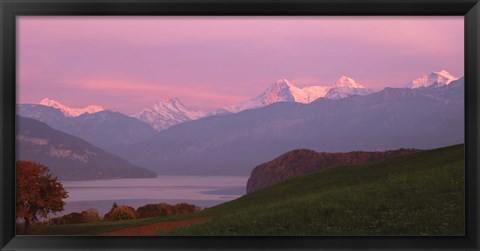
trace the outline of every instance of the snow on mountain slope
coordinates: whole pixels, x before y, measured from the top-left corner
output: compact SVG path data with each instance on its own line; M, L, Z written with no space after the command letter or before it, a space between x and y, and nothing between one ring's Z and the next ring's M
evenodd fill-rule
M48 106L60 110L65 116L70 117L76 117L82 115L80 114L89 113L89 114L96 113L102 111L104 111L104 108L98 105L90 105L86 107L82 108L72 108L62 104L59 102L52 99L46 98L42 99L39 104L42 105Z
M177 124L188 121L197 119L206 116L206 113L202 111L197 111L191 110L185 107L183 103L177 98L165 98L167 99L160 100L154 104L149 106L138 113L132 116L150 125L158 131L162 130Z
M347 97L351 95L365 95L371 93L372 91L359 84L354 79L343 76L331 85L327 86L309 86L301 88L297 87L293 83L286 79L282 79L278 80L269 86L266 91L254 98L245 101L237 105L220 109L215 113L218 114L227 112L234 113L239 112L244 110L257 108L269 105L278 102L294 102L306 104L311 102L319 98L324 97L332 99L337 99Z
M346 76L341 76L337 81L333 83L332 88L365 88L365 87L359 84L353 79Z
M331 88L327 86L306 86L308 87L299 88L295 87L293 92L292 93L296 102L301 103L305 103L303 104L309 103L321 97L324 97L329 90Z
M304 101L300 101L302 100L298 99L297 102L304 103L309 103L321 97L323 97L327 94L331 87L327 86L309 86L302 88L302 89L304 93Z
M345 76L343 76L335 82L333 84L326 95L325 94L325 98L334 99L338 99L345 98L352 95L365 95L369 94L373 92L371 89L368 89L361 85L356 82L355 80Z
M221 109L234 113L239 112L244 110L257 108L269 105L278 102L288 102L309 103L319 98L324 96L328 91L330 87L324 86L311 86L300 88L296 86L287 79L280 79L275 82L268 87L265 91L258 96L240 103L240 104L229 107Z
M408 83L407 88L413 88L426 87L431 85L436 84L439 86L447 85L451 83L453 81L459 79L448 72L444 70L442 70L438 72L435 71L428 75L424 75Z

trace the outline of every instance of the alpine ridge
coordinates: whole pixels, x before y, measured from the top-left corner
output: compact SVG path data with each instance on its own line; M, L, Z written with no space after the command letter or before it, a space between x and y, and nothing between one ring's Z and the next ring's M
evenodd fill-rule
M354 95L365 95L369 94L373 92L373 90L365 88L363 85L357 83L354 79L344 76L340 77L336 82L335 81L329 90L324 97L330 99L339 99L348 97Z
M81 115L85 113L91 114L96 113L101 111L105 111L103 107L98 105L90 105L86 107L82 108L72 108L61 103L55 100L47 98L43 98L38 104L43 105L58 109L59 110L67 117L76 117Z
M308 86L300 88L295 85L290 81L286 79L280 79L271 84L265 91L258 96L240 103L241 104L223 108L217 111L217 114L226 112L235 113L245 110L253 109L262 107L279 102L293 102L307 104L323 97L331 99L338 99L347 97L353 95L365 95L371 93L372 91L357 83L354 79L344 76L343 76L330 85L320 86Z
M450 84L453 81L459 79L445 70L440 70L442 71L435 71L431 73L428 75L424 75L416 79L411 81L407 84L407 88L414 88L427 87L432 85L441 86Z
M307 104L292 102L278 102L264 107L218 116L212 116L193 121L186 122L162 131L147 140L128 146L121 152L123 157L136 164L156 171L160 174L184 174L207 175L215 174L230 175L248 175L254 167L293 149L305 148L323 152L337 152L387 150L402 148L412 148L427 149L464 142L464 83L462 78L446 86L421 88L388 88L366 95L354 95L340 99L320 98Z
M132 116L148 124L158 131L166 129L174 125L184 122L197 119L206 116L206 113L202 111L196 111L186 108L184 104L176 97L172 98L167 98L158 101L154 104L147 107L141 111Z

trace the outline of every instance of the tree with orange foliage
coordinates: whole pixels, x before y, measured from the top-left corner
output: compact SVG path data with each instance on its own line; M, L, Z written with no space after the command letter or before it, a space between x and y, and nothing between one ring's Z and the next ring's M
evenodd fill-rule
M38 221L38 216L46 218L49 213L59 212L63 210L65 203L63 199L67 198L68 194L63 187L62 183L50 174L47 167L37 163L29 161L24 161L18 160L16 163L16 218L23 218L25 222L24 234L29 234L30 221Z

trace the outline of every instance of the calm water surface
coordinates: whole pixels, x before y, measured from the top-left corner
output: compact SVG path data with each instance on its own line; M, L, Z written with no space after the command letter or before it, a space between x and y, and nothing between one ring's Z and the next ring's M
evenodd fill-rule
M164 202L172 204L182 202L191 203L203 207L210 207L231 200L235 199L245 194L245 188L248 177L232 176L167 176L163 175L155 178L131 179L90 180L82 181L62 181L65 189L69 192L69 196L66 200L65 211L56 215L62 215L74 212L78 212L91 208L97 208L102 216L110 209L113 203L128 205L135 208L150 203L155 203Z

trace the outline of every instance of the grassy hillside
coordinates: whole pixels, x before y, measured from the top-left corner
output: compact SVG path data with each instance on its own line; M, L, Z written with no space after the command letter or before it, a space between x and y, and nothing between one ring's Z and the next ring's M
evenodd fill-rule
M171 223L202 218L210 220L185 227L180 227L158 232L158 234L179 235L464 235L464 144L443 148L394 158L370 164L337 167L320 171L286 181L265 189L254 192L235 200L195 213L170 217L112 222L104 222L59 226L33 226L34 234L70 234L93 235L115 230L165 222Z
M214 217L212 221L178 229L167 234L176 235L464 235L464 145L453 146L396 158L371 164L338 167L302 176L250 194L238 199L204 211L201 215Z
M248 193L265 188L269 187L273 185L293 178L299 176L308 174L317 171L341 165L353 165L366 164L388 159L399 156L420 152L422 150L414 149L402 149L387 151L375 151L367 152L359 151L330 153L324 152L318 152L307 149L297 149L292 151L287 152L272 160L261 164L255 167L252 171L247 183L246 189Z

